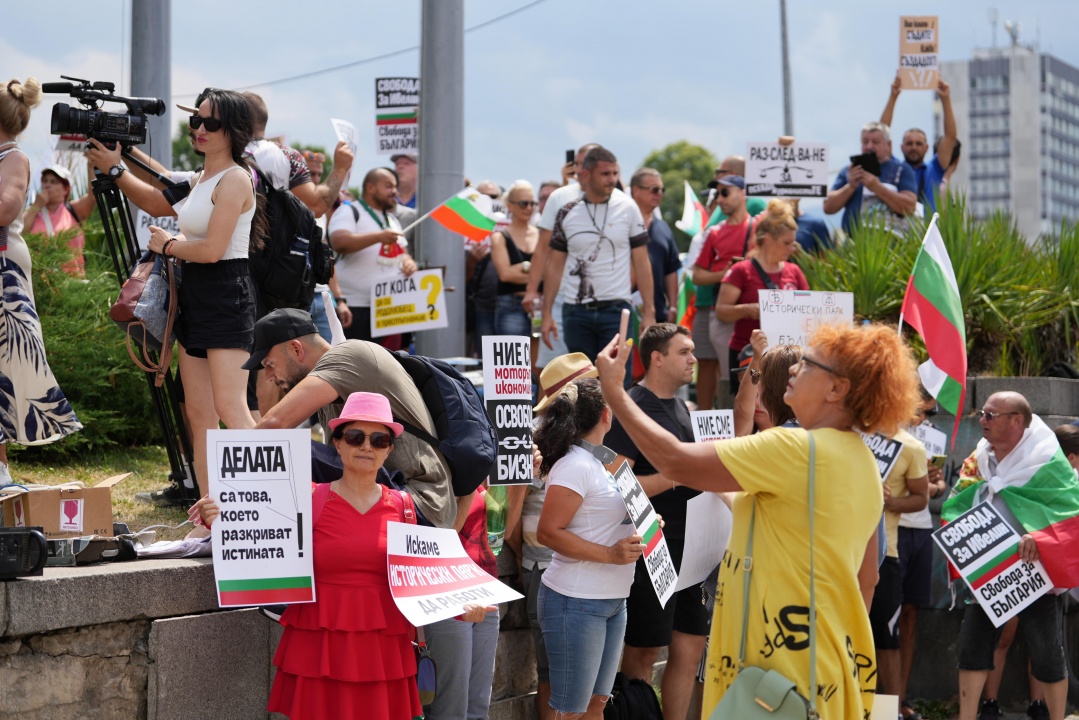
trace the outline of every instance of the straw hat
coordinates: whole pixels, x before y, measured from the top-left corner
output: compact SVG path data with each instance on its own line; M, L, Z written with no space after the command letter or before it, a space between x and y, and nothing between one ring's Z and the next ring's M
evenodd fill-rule
M545 366L540 375L540 400L534 409L534 413L541 413L546 407L550 399L560 393L564 387L574 380L587 377L592 378L598 377L598 371L584 353L576 352L556 357Z

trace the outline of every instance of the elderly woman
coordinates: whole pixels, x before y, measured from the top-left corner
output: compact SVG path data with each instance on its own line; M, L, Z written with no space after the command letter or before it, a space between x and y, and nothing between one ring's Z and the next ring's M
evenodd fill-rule
M793 365L783 398L800 422L800 428L775 428L766 432L716 443L683 443L648 418L621 388L629 347L617 337L596 358L605 397L627 432L664 476L701 491L740 492L734 503L734 530L721 570L707 666L704 714L708 718L737 676L743 614L744 575L741 560L746 556L750 524L754 517L753 571L749 594L746 664L781 672L806 699L823 687L816 701L820 717L829 720L860 718L872 705L876 682L876 663L866 601L876 582L877 529L883 498L879 474L872 454L855 431L892 433L913 414L918 398L914 359L894 329L882 326L844 327L823 325L812 337L799 362ZM815 442L815 534L814 538L817 688L810 688L809 628L810 530L808 482L810 435Z
M413 628L393 603L387 576L387 523L402 521L402 509L412 504L407 496L378 483L378 475L404 427L393 419L388 399L380 394L359 392L349 396L340 416L330 423L334 445L341 457L344 470L340 480L315 486L313 539L316 603L290 605L280 619L285 628L274 659L277 669L268 708L292 718L358 718L384 720L407 720L423 714L415 681L416 661L412 645ZM212 498L203 498L193 508L208 527L219 516L219 507ZM487 608L466 606L465 621L482 622Z
M30 178L29 160L18 147L17 137L28 125L32 108L40 102L41 87L36 78L29 78L24 84L15 78L0 86L0 280L3 289L0 318L4 331L0 336L0 385L4 388L5 410L0 416L0 486L11 482L6 448L9 441L29 446L50 443L83 428L57 383L47 361L40 323L34 307L30 253L21 235Z
M46 234L50 238L62 232L74 229L79 230L68 240L68 245L75 255L62 269L66 272L77 277L83 277L85 265L83 254L85 239L80 226L92 213L95 203L94 195L88 192L77 200L71 201L72 175L69 169L60 165L53 165L45 168L41 174L41 188L34 201L24 214L24 227L28 227L30 233Z

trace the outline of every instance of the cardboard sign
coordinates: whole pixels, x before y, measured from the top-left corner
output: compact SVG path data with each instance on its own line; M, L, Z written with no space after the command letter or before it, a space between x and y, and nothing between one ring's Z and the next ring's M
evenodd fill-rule
M448 327L443 286L443 269L420 270L407 277L401 274L373 282L372 290L371 335L377 337L409 332Z
M859 432L867 447L872 451L881 475L882 480L886 480L899 458L902 448L902 442L890 439L879 432L871 435Z
M911 429L910 433L924 445L929 457L936 455L947 455L947 435L929 424L921 424Z
M833 292L786 290L762 290L759 295L760 322L762 331L766 334L770 345L808 345L809 339L818 326L825 323L835 323L852 324L854 317L853 293L847 292Z
M879 693L874 695L874 700L870 720L891 720L899 716L899 697L895 695L884 695Z
M418 154L418 110L420 94L420 78L393 77L395 78L377 78L375 98L377 155L392 155L400 153Z
M487 412L496 429L498 440L496 471L489 479L490 485L508 485L531 484L533 476L532 439L532 379L530 357L530 338L521 336L484 336L482 340L484 395Z
M899 71L902 90L928 90L936 88L939 77L939 25L937 16L900 16Z
M1052 584L1040 561L1025 564L1018 555L1020 536L990 502L983 502L935 531L932 537L949 562L958 572L995 626L1000 627L1039 597L1052 590Z
M636 534L642 536L645 547L643 554L645 565L661 606L665 604L674 593L679 580L669 549L659 524L658 518L645 492L627 462L623 462L613 476L620 493L626 505L629 516L635 528Z
M358 155L358 133L356 127L348 121L336 118L331 118L330 121L339 142L345 142L353 154L354 158ZM341 186L347 189L349 179L351 175L351 167Z
M782 145L777 142L757 142L748 144L745 172L745 190L747 196L778 197L802 197L825 198L828 191L828 149L826 144L794 143L790 145Z
M207 432L208 476L210 494L220 507L221 514L211 527L214 568L220 607L311 602L315 600L312 546L312 505L310 451L310 437L307 430L211 430Z
M707 442L734 438L733 415L733 409L698 410L690 413L695 442Z
M387 528L388 574L391 595L399 610L416 627L459 616L465 604L489 605L521 599L521 595L482 570L466 553L456 531L389 521Z
M716 493L704 492L687 502L686 536L675 590L679 591L703 582L722 559L727 547L731 533L733 517L731 511Z

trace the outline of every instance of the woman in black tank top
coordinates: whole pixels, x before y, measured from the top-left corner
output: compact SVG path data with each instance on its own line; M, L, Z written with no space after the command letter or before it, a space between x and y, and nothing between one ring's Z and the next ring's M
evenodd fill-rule
M511 186L503 199L511 219L509 226L492 234L491 258L499 277L495 310L495 328L498 335L521 335L526 336L531 334L531 320L521 307L521 298L524 294L528 280L531 258L537 244L539 233L538 228L530 224L536 205L534 190L527 181L519 180Z

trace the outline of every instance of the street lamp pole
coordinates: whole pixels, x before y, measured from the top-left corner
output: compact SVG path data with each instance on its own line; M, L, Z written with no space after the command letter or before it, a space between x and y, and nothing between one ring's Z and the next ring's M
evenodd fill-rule
M779 0L781 28L781 41L784 102L784 134L790 136L794 135L790 70L786 6L786 0Z

